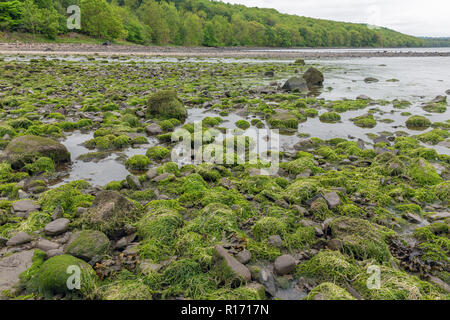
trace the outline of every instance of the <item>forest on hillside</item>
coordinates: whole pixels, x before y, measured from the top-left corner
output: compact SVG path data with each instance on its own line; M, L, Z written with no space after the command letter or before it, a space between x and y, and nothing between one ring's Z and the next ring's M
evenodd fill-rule
M415 37L409 36L384 28L370 29L367 25L339 22L282 14L273 9L250 8L242 5L231 5L219 1L199 0L175 0L171 1L139 0L16 0L8 1L0 0L0 32L25 32L53 39L73 31L95 38L114 40L124 40L138 44L198 46L254 46L277 47L414 47L427 45L429 41ZM68 30L66 21L69 16L66 9L71 5L78 5L81 10L81 30Z

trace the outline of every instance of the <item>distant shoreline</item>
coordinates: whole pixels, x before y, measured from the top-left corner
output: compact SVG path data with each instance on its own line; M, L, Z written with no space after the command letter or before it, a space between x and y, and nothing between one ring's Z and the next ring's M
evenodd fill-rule
M430 48L430 51L413 51L421 48L270 48L226 47L220 48L198 47L169 47L126 45L119 45L113 44L109 45L93 44L59 43L0 43L0 54L66 55L103 55L107 56L118 55L131 55L155 57L161 56L172 57L198 57L229 58L261 58L284 59L294 59L303 58L308 59L331 58L350 58L373 57L446 57L450 56L450 51L439 51L440 48Z

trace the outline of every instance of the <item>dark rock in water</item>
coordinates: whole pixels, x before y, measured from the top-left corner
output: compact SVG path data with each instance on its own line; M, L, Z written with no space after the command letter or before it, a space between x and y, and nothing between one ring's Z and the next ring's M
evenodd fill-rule
M295 269L296 265L295 259L290 255L286 254L281 256L280 256L275 260L274 267L275 270L278 275L283 275L287 274L291 272Z
M35 157L48 157L57 163L70 162L70 154L64 145L52 139L33 135L23 135L25 136L20 136L11 140L1 156L0 161L9 161L14 168L22 168L27 163L31 162L37 158Z
M107 46L108 46L112 44L111 41L105 41L105 43L104 41L102 45Z
M295 91L293 90L300 91L307 91L308 87L307 82L302 78L297 77L293 77L289 79L288 79L284 85L283 85L282 89L288 91Z
M251 280L251 274L248 268L241 263L229 254L226 249L219 245L214 246L214 258L213 256L214 263L218 268L222 270L222 275L227 276L231 273L233 277L233 282L238 283L247 282ZM230 280L228 279L222 279L225 280Z
M27 233L23 232L18 232L18 233L11 237L6 244L8 246L16 246L27 243L31 241L31 238Z
M371 100L371 98L366 95L360 95L355 99L364 100Z
M275 75L274 71L268 71L266 72L265 72L264 76L267 77L274 77Z
M321 86L323 86L324 78L323 74L320 71L313 67L311 67L304 73L303 78L306 82L308 87Z
M54 236L65 232L68 228L70 221L69 219L64 218L60 218L49 223L44 227L44 231L46 235Z
M445 92L447 95L450 95L450 89Z
M364 79L364 82L369 83L374 83L379 82L379 80L373 77L368 77Z
M432 103L445 103L447 98L448 97L444 96L438 95L440 96L436 96L431 102Z

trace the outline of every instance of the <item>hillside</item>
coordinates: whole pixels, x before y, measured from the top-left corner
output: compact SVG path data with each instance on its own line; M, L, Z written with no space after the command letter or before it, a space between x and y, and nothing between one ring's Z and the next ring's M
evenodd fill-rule
M18 0L6 1L0 0L0 29L5 35L14 32L26 32L37 38L57 39L71 31L75 31L92 38L119 41L123 40L139 44L198 46L255 46L278 47L404 47L425 46L428 41L396 32L385 28L371 29L365 25L339 22L282 14L273 9L248 8L247 6L226 4L218 1L198 0L180 0L166 1L144 0L57 0ZM67 30L66 8L74 3L81 7L81 30Z

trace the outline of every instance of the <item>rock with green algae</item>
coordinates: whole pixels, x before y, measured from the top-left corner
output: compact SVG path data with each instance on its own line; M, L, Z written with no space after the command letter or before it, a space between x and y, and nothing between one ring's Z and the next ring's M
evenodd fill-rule
M214 249L213 262L221 279L226 283L233 284L237 284L249 282L251 279L251 274L248 268L242 264L229 254L226 249L219 245L215 245Z
M423 281L416 277L405 272L381 265L380 267L380 284L379 288L368 289L368 284L373 273L367 272L364 267L363 270L356 279L353 284L353 286L365 299L372 300L435 300L448 299L442 289L428 282Z
M110 244L109 240L105 234L99 231L95 230L84 230L76 233L72 236L68 244L65 248L65 253L66 253L89 262L93 258L97 256L102 256L107 253Z
M348 217L340 217L333 220L330 224L331 234L333 238L341 241L345 253L357 259L364 260L370 258L374 259L382 263L390 261L391 257L388 245L386 243L388 238L395 235L394 232L386 228L372 223L364 219Z
M297 129L298 127L299 120L296 115L288 111L282 110L278 110L278 112L274 114L269 117L268 122L272 128L285 129Z
M305 299L306 300L355 300L355 298L346 290L333 283L329 282L324 282L314 288L311 291Z
M317 181L309 179L300 178L295 181L286 188L284 196L287 201L294 204L302 204L307 200L315 196L318 190L318 185Z
M173 118L183 120L187 117L187 111L185 107L179 98L174 90L163 90L153 94L148 98L147 105L147 115L150 116L167 119Z
M69 255L60 255L51 258L42 263L31 278L24 284L26 291L36 293L42 295L47 298L51 298L53 295L62 294L73 296L79 295L85 298L92 298L93 295L96 288L97 278L96 274L92 267L84 261ZM67 284L71 281L69 277L75 273L78 267L80 271L80 289L69 288ZM69 272L68 270L73 270Z
M409 128L419 128L417 129L423 128L427 128L431 126L431 121L427 118L423 116L421 116L415 115L417 116L412 116L406 120L406 126Z
M116 191L106 190L98 193L90 208L85 212L77 222L82 227L104 232L109 237L115 238L123 236L125 233L125 226L138 220L141 214L141 208L139 204L128 199Z
M442 178L438 174L433 166L429 162L422 158L418 158L414 160L408 167L408 175L418 184L422 186L433 185L437 184L442 182Z
M52 159L56 163L60 163L71 162L70 154L65 146L58 142L52 139L33 135L23 135L11 140L1 156L0 161L7 161L11 163L14 168L22 168L26 163L31 163L41 157L47 157Z
M120 280L106 286L101 295L103 300L152 300L152 294L148 286L141 281L137 280Z
M222 288L204 297L204 299L209 300L266 300L265 289L261 284L255 283L251 283L234 289L226 288Z

